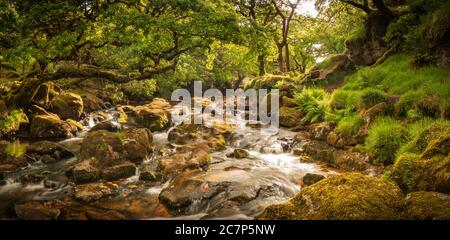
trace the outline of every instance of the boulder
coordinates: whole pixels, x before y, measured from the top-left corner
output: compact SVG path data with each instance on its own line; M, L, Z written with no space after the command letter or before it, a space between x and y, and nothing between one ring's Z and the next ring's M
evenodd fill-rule
M124 131L125 138L123 142L125 150L127 154L127 159L134 162L142 162L152 151L152 146L153 138L151 133L149 129L143 128L135 128L131 129L128 129Z
M108 167L120 164L126 162L126 156L125 149L122 142L126 136L117 133L113 133L103 130L99 131L93 132L88 133L83 140L81 147L80 159L93 159L94 166L99 168Z
M308 186L316 183L326 178L322 175L318 174L307 173L303 178L303 182L304 186Z
M416 220L450 220L450 196L446 194L435 192L414 192L409 194L408 194L405 200L406 208L406 216L411 219Z
M401 149L402 151L396 159L392 168L388 173L389 178L398 184L403 190L408 192L419 191L433 191L445 193L450 193L450 126L445 124L433 124L428 127L414 139L408 143Z
M73 93L65 92L62 93L54 97L51 101L51 110L52 112L57 114L61 119L73 119L78 120L82 114L83 112L83 102L82 98L78 95Z
M286 107L280 107L279 112L279 116L280 126L287 127L294 127L301 124L301 120L303 116L302 116L301 112L298 111L292 108Z
M112 196L118 193L118 186L114 184L110 183L91 183L87 184L79 185L75 187L74 196L75 199L86 203L92 202L108 196Z
M86 94L82 99L83 105L83 109L88 113L95 111L98 111L106 108L104 101L94 95L90 94Z
M388 181L355 173L349 173L330 177L304 188L293 198L285 203L267 207L256 219L269 220L278 219L301 220L375 220L402 219L403 215L402 210L404 206L402 192L398 187Z
M249 152L247 150L243 149L233 149L235 150L231 153L227 155L227 157L231 157L241 159L249 157Z
M35 142L29 145L26 150L27 156L37 161L41 161L45 163L50 163L59 161L74 156L74 154L69 151L62 146L57 143L48 141L38 141L40 142Z
M120 131L121 128L120 125L115 124L109 120L105 120L98 123L89 130L89 132L93 132L101 130L105 130L111 132L115 132Z
M32 120L30 129L31 133L31 136L36 139L56 139L67 138L73 136L73 129L71 125L65 121L61 120L59 117L52 115L35 115Z
M327 83L335 78L340 77L343 73L347 73L355 70L354 62L350 60L349 56L344 54L337 54L339 55L334 55L326 59L321 63L317 64L313 66L308 74L303 77L301 81L302 85L315 85L323 83Z
M131 120L130 117L137 123L144 127L148 128L152 131L159 131L167 128L170 124L170 119L171 115L170 113L171 105L165 100L160 98L156 98L148 104L144 105L136 106L124 106L120 108L128 115L128 120Z
M112 181L130 177L135 175L136 173L136 167L134 164L130 163L124 163L126 164L122 164L103 169L101 171L101 177L102 179Z
M336 126L336 123L331 121L327 121L329 122L324 122L313 124L309 126L309 131L311 139L318 140L326 141L328 136L330 133L330 132L334 130Z

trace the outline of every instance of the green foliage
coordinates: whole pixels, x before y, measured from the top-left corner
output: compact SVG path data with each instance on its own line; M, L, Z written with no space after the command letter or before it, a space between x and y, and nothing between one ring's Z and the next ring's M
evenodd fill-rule
M23 116L23 112L19 110L14 110L10 112L10 113L7 117L0 119L0 132L8 132L13 131L18 129Z
M360 104L359 104L361 109L368 109L373 106L379 103L384 102L386 101L387 97L387 96L383 91L376 89L371 88L367 88L362 91L359 100L360 98Z
M124 98L124 94L121 90L120 87L114 84L109 83L105 85L105 91L106 89L109 93L108 97L109 96L113 104L118 104L123 102Z
M389 117L384 117L376 120L372 127L369 129L369 133L365 143L369 157L373 160L374 163L378 163L387 165L393 163L397 152L400 147L407 142L409 136L408 132L404 126L396 120Z
M343 109L350 106L356 109L358 107L359 103L360 96L359 92L350 90L336 89L338 90L333 91L330 101L330 108L334 110L338 110Z
M337 130L343 135L347 137L349 137L357 133L358 131L364 123L364 119L363 119L359 116L355 114L353 116L345 117L338 123Z
M329 112L328 108L328 104L329 96L323 89L313 88L304 88L301 92L294 94L294 99L297 103L299 107L295 108L304 114L302 121L304 123L315 123L324 121L328 112Z
M151 98L156 91L157 89L157 85L156 80L152 79L147 79L149 80L132 81L122 85L122 90L123 88L124 93L131 97L139 99L146 99Z

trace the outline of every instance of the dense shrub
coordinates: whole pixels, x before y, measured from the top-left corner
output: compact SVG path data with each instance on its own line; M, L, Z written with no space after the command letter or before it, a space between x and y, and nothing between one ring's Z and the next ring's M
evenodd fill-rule
M409 138L408 132L404 126L396 120L389 117L382 117L384 118L377 119L373 126L369 129L369 133L365 143L369 157L373 160L374 163L379 163L387 165L393 163L397 152L399 148L407 142Z

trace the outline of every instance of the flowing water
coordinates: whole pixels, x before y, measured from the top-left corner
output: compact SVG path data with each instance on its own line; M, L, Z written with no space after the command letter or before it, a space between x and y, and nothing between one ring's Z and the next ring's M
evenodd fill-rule
M291 153L294 137L296 133L282 128L278 131L264 126L259 128L251 127L242 119L237 119L233 124L233 140L228 142L225 150L212 153L210 165L203 171L199 171L189 178L206 183L200 187L212 188L219 185L217 194L207 198L192 193L190 205L179 214L168 214L157 198L164 189L172 185L172 180L159 184L149 184L138 182L138 174L121 182L122 192L118 196L100 201L89 206L104 209L112 209L122 212L127 218L134 219L251 219L269 205L279 203L293 197L300 189L303 176L307 173L314 173L326 176L335 173L322 169L319 165L303 162L296 156ZM0 187L0 215L5 216L15 203L33 200L67 199L73 192L75 186L66 178L66 172L77 162L77 158L73 157L56 163L46 164L39 162L34 163L19 171L5 176L6 184ZM79 152L82 140L88 130L105 118L117 125L117 113L112 109L104 112L101 119L98 113L91 113L83 123L86 129L76 137L61 141L60 144L75 153ZM168 133L172 128L166 131L152 133L156 149L169 148ZM236 148L246 149L250 156L242 160L226 156ZM146 159L143 164L154 164L159 155L155 154ZM216 119L210 118L205 121L205 125L212 124Z

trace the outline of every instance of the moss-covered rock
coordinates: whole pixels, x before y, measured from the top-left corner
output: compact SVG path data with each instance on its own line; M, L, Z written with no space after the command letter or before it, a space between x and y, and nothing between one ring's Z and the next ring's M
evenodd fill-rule
M171 107L170 103L163 99L159 98L155 98L153 101L148 104L137 106L123 106L118 110L128 114L127 121L133 120L144 127L148 128L152 131L159 131L167 128L170 124L170 118L171 116L170 111Z
M409 194L408 194L405 200L406 208L406 216L411 219L418 220L450 220L450 196L446 194L435 192L414 192Z
M46 109L50 108L51 102L54 97L58 95L62 92L62 90L52 82L47 82L40 85L34 94L33 98L32 96L32 101L33 103Z
M403 218L402 212L403 206L403 196L399 188L390 182L356 173L333 176L318 182L301 190L294 198L285 203L268 207L265 211L256 217L256 219L287 219L328 220L332 219L337 220L341 219L350 220L389 219L399 219Z
M337 54L339 55L334 55L326 59L321 63L317 64L310 69L308 73L300 82L304 85L315 85L326 84L343 77L343 75L350 72L355 70L355 66L348 56L344 54Z
M388 178L397 183L403 190L408 192L417 191L434 191L446 193L450 193L450 126L443 124L432 124L404 147L401 151L402 153L398 156L392 169L387 174Z
M54 97L51 102L51 110L52 112L57 114L60 118L65 119L73 119L78 120L82 114L83 112L84 107L82 98L78 95L73 93L65 92L62 93Z
M301 112L298 111L292 108L286 107L280 107L279 112L279 117L280 125L284 127L294 127L301 124L301 120L303 116L302 116Z
M269 90L273 88L275 88L282 90L288 90L285 88L293 88L293 86L291 87L287 87L288 83L290 83L294 82L294 80L288 76L276 75L267 74L267 75L262 76L251 79L247 82L245 83L244 88L246 90L251 88L256 89L265 89ZM280 89L280 85L286 85L281 89ZM283 84L279 83L283 81Z
M30 131L32 137L38 139L55 139L66 138L71 137L73 132L73 128L68 122L61 120L58 116L52 115L35 115L32 120Z

